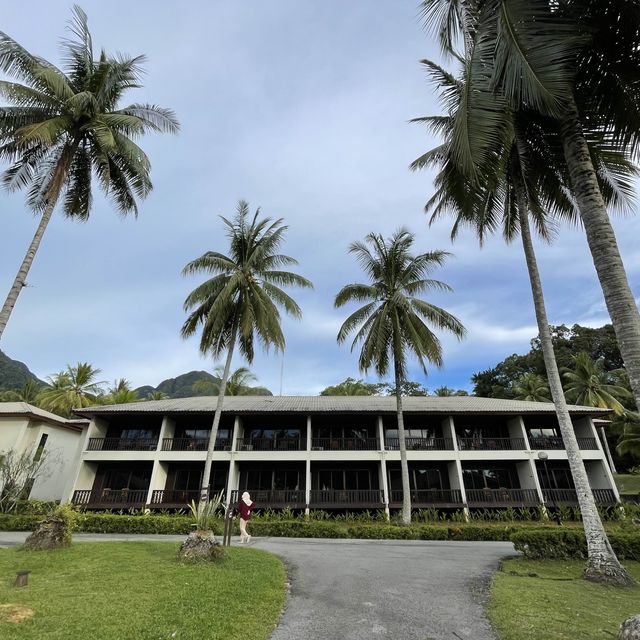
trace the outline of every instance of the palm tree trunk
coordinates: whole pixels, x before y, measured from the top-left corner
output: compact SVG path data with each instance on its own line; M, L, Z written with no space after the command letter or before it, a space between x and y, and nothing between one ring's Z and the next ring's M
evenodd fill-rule
M46 207L41 218L33 238L15 278L9 293L0 312L0 339L1 339L18 297L26 283L26 279L46 229L51 219L56 203L55 197Z
M545 306L541 282L531 238L527 214L527 199L521 184L518 194L521 234L533 297L536 317L550 391L556 410L557 417L580 507L587 544L588 556L585 577L591 581L610 584L628 586L635 584L633 579L619 562L609 542L595 503L568 410L555 357Z
M565 159L569 170L573 193L576 199L585 229L588 243L609 314L613 325L637 405L640 407L640 315L630 288L615 236L599 187L575 102L572 97L570 104L560 121L560 127Z
M236 318L233 323L231 337L228 347L228 351L223 374L219 389L215 413L210 435L202 480L199 504L205 504L209 499L209 486L211 471L212 461L223 405L226 387L230 369L237 334L238 324L238 319Z
M403 379L400 369L398 358L394 355L394 363L396 394L397 416L399 444L401 463L401 476L403 496L402 517L402 524L407 526L411 524L411 508L410 485L408 467L402 404L402 383Z

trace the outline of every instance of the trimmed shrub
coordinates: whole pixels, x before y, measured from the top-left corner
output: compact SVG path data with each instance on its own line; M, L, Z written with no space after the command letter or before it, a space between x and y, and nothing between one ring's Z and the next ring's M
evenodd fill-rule
M583 559L587 557L587 547L584 532L579 529L559 528L555 529L533 530L520 530L513 533L510 538L517 550L522 552L526 557L534 559ZM640 560L640 533L610 532L608 537L612 547L619 559Z

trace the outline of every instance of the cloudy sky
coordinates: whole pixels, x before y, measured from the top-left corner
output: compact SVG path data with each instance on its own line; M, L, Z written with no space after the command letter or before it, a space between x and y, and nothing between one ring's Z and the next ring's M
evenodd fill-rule
M96 198L90 221L82 225L55 215L0 345L7 355L25 362L40 378L82 360L102 369L102 379L128 378L134 385L153 384L193 369L211 369L215 364L199 355L196 340L183 341L178 333L185 316L181 303L199 280L180 276L183 265L208 250L226 250L220 214L231 216L240 198L272 217L283 217L289 226L285 252L299 259L299 272L315 282L314 292L292 292L303 308L302 322L284 321L288 347L284 357L259 353L251 367L261 384L283 394L313 394L350 376L359 377L356 355L334 340L346 310L333 310L333 296L343 285L363 278L346 248L372 230L388 234L403 224L417 235L417 250L445 249L455 254L435 276L449 283L455 291L431 298L461 318L469 332L462 344L443 336L446 366L425 376L415 368L412 377L432 389L441 385L471 389L470 376L515 352L524 352L536 332L529 287L520 245L506 246L496 237L481 250L469 233L450 245L448 220L428 228L422 207L433 191L431 174L408 172L408 163L436 143L425 130L407 122L412 117L440 112L433 88L426 82L419 59L440 59L436 43L421 29L416 0L302 2L294 0L228 2L199 0L183 5L115 0L108 3L86 0L82 5L89 17L95 48L148 56L145 88L131 93L127 102L150 102L175 109L183 127L179 136L151 135L141 142L153 164L154 191L142 205L139 219L121 219L101 196ZM551 322L597 326L609 321L582 230L566 228L551 246L537 246ZM34 53L59 63L59 42L70 14L70 3L52 0L38 4L37 19L30 3L6 4L1 28ZM24 206L24 194L0 194L2 249L0 253L0 293L5 296L38 222ZM617 218L614 225L635 294L639 294L640 256L637 218Z

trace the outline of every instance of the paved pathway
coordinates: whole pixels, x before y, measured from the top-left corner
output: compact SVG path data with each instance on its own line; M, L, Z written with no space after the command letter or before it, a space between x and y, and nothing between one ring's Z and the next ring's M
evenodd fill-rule
M515 554L510 543L483 542L324 540L262 538L253 540L250 545L276 553L286 562L291 582L291 590L283 617L271 640L473 640L495 640L486 618L483 607L489 580L500 559ZM181 541L184 536L135 536L75 534L76 540L156 540ZM0 546L19 545L27 534L0 532Z

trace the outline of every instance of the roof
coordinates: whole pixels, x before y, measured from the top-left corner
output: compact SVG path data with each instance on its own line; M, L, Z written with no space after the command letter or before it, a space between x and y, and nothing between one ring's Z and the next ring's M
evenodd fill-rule
M87 419L67 419L58 415L44 410L24 402L0 402L0 417L18 417L22 416L43 421L52 424L77 431L81 431L87 423Z
M230 414L255 413L303 413L307 414L328 413L396 413L396 400L394 396L228 396L224 398L223 413ZM436 396L403 397L403 411L407 413L462 414L547 414L556 413L553 403L545 403L465 396L440 397ZM73 410L76 414L87 416L115 414L136 414L212 413L216 410L217 396L204 396L139 402L116 405L102 405ZM610 410L591 407L569 405L569 413L585 415L606 415Z

